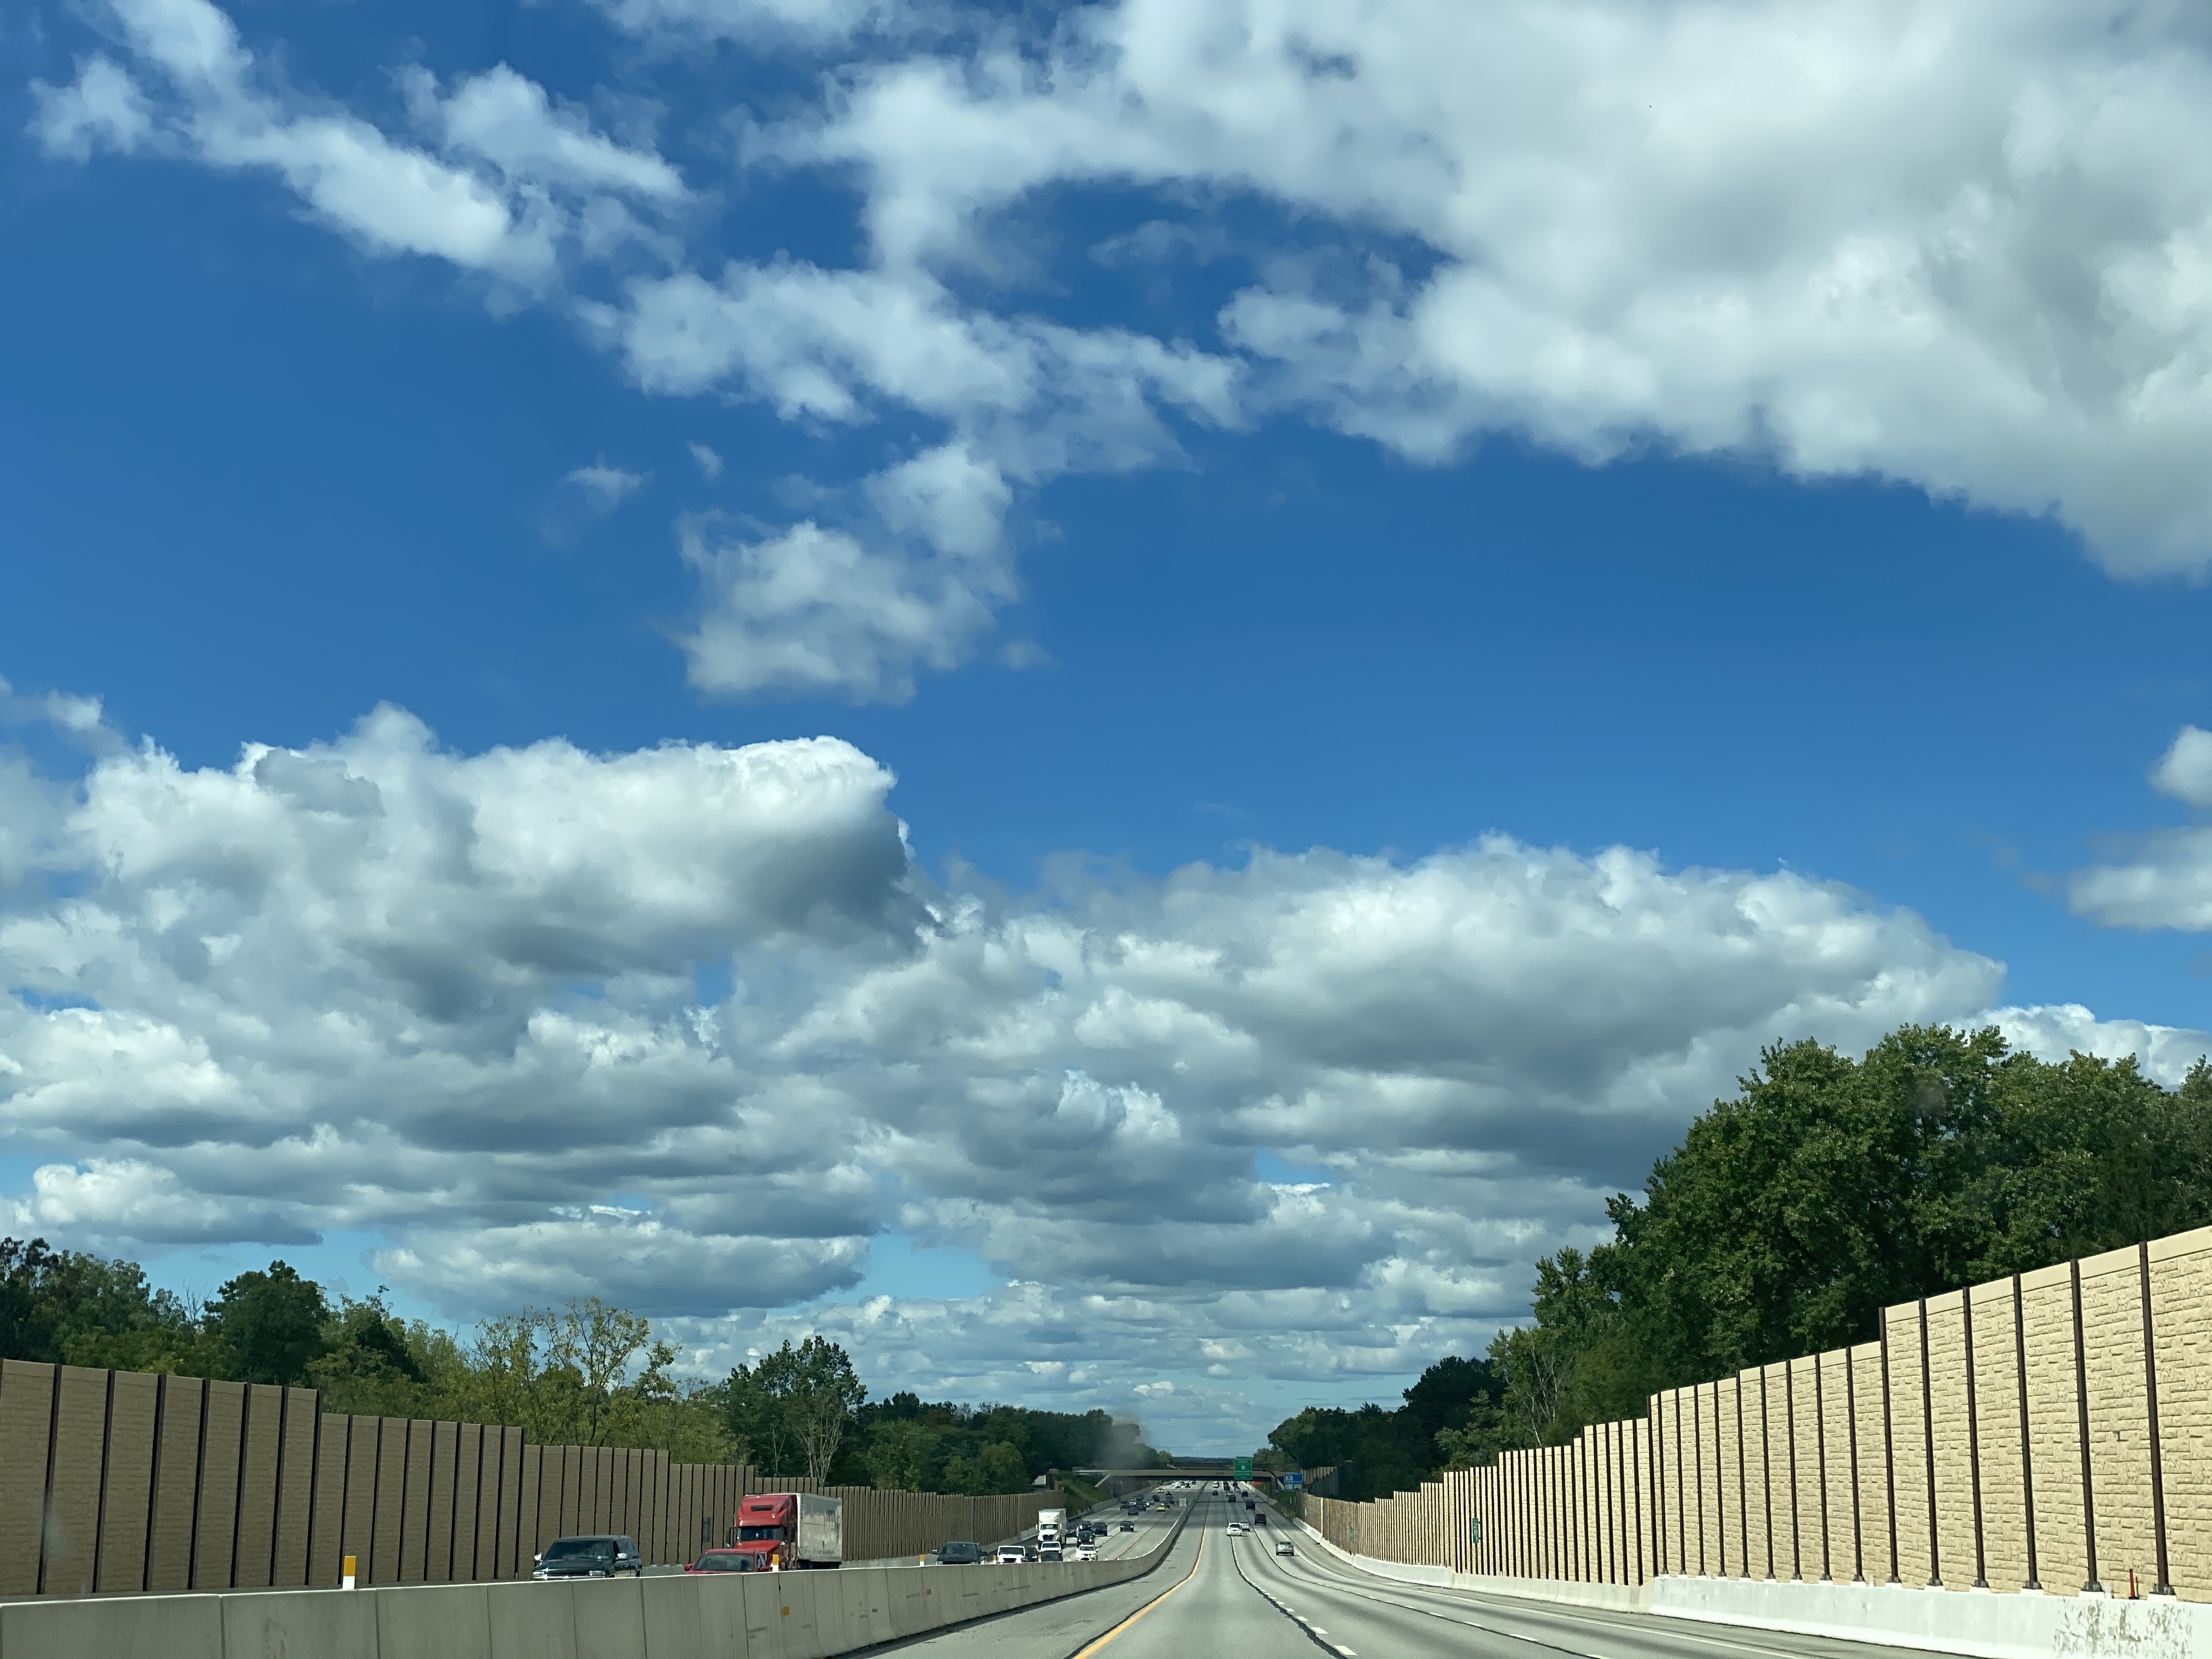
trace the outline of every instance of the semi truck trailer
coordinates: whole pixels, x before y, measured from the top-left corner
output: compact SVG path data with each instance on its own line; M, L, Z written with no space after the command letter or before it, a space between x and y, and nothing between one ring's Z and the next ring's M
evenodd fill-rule
M842 1498L805 1493L762 1493L741 1498L726 1543L731 1551L755 1555L758 1569L772 1571L841 1567L843 1560Z

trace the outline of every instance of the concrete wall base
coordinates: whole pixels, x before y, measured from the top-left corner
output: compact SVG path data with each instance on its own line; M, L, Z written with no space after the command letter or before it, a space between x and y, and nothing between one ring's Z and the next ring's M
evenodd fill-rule
M2105 1596L2002 1593L1857 1583L1817 1583L1668 1577L1654 1583L1650 1611L1658 1616L1749 1626L1995 1659L2212 1659L2212 1605L2160 1597L2131 1601Z
M1389 1562L1347 1552L1321 1535L1310 1524L1300 1520L1294 1523L1309 1540L1357 1571L1396 1582L1509 1596L1559 1604L1643 1612L1649 1608L1651 1587L1562 1582L1494 1575L1468 1574L1441 1566Z
M1361 1572L1395 1582L1860 1642L1992 1659L2212 1659L2212 1605L2162 1597L2129 1601L2102 1596L1980 1592L1887 1585L1781 1582L1670 1576L1642 1586L1576 1583L1462 1573L1443 1567L1382 1561L1346 1552L1302 1521L1294 1523L1310 1541Z

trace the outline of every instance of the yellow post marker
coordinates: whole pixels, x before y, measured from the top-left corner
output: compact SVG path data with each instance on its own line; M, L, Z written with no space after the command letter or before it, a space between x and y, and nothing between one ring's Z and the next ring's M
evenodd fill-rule
M343 1559L342 1588L349 1590L356 1589L356 1574L357 1571L356 1556L348 1553Z

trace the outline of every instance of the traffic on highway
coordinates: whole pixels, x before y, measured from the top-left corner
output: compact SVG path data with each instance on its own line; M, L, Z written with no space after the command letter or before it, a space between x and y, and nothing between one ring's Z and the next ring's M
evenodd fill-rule
M1129 1547L1166 1551L1158 1568L1139 1579L902 1644L897 1652L962 1659L1187 1659L1230 1643L1285 1638L1352 1659L1427 1659L1428 1656L1480 1654L1510 1659L1882 1659L1894 1651L1856 1644L1399 1583L1352 1568L1294 1526L1250 1488L1231 1481L1172 1483L1160 1491L1179 1501L1174 1510L1147 1510Z

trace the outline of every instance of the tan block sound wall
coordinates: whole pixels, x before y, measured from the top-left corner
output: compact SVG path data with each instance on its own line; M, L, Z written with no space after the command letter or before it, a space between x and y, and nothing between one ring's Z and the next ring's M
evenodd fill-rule
M811 1481L765 1478L746 1467L673 1465L663 1453L629 1449L529 1445L517 1428L322 1413L315 1391L11 1361L0 1361L0 1597L337 1585L347 1554L364 1584L443 1583L519 1577L548 1542L565 1534L608 1532L636 1536L652 1563L683 1562L723 1537L741 1496L760 1491L817 1490ZM980 1498L832 1486L845 1501L847 1556L858 1560L918 1554L954 1537L993 1542L1027 1529L1041 1507L1065 1501L1058 1490Z
M2118 1595L2169 1588L2184 1600L2212 1601L2212 1228L1886 1310L1877 1341L1776 1364L1652 1397L1644 1419L1587 1428L1571 1445L1506 1454L1493 1468L1455 1472L1416 1491L1362 1504L1309 1496L1305 1517L1339 1547L1382 1559L1518 1577L1634 1585L1662 1574L1867 1582L2077 1594L2094 1582Z

